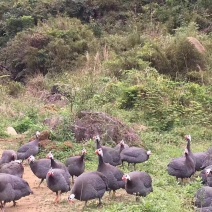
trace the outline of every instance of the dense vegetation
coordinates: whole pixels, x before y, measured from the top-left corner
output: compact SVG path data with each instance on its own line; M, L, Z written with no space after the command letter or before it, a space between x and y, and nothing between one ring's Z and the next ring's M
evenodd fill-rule
M184 135L190 133L194 139L193 147L194 151L205 151L209 147L212 136L212 35L212 5L210 0L188 0L184 1L172 0L137 1L133 0L20 0L1 0L0 5L0 71L1 75L0 96L1 100L0 109L0 137L6 137L5 128L11 124L20 133L26 133L30 135L37 130L48 129L43 124L43 119L55 116L59 116L64 118L66 124L56 131L52 131L52 139L61 142L70 139L74 141L73 135L67 130L80 110L87 110L105 112L122 120L131 126L136 128L144 144L153 151L153 160L141 167L155 177L155 192L145 199L145 203L142 207L143 211L170 211L175 208L179 211L193 211L192 200L197 189L200 185L198 180L184 188L176 186L176 182L166 172L166 165L172 158L181 156L185 145L182 139ZM58 106L47 108L43 99L44 94L52 89L56 83L62 92L70 103L62 108ZM115 203L108 206L107 211L121 211L124 203ZM142 206L131 203L128 207L134 211ZM145 132L139 130L141 125L148 126ZM89 164L87 169L93 169Z

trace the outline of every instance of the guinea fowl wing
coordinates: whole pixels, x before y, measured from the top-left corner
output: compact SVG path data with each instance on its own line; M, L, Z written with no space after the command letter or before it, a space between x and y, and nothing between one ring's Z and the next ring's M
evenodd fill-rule
M121 159L119 151L114 150L116 149L111 149L111 151L110 149L108 153L111 155L112 161L112 165L115 165L116 166L121 164Z
M171 168L175 170L182 170L186 169L185 166L185 158L178 158L173 160L168 164L168 168Z
M0 167L0 173L4 173L8 174L15 175L22 178L24 172L24 168L22 164L18 161L11 161L11 162L3 164Z
M31 166L32 168L33 173L37 176L40 177L45 177L48 171L51 167L51 164L49 159L40 159L40 160L33 162ZM34 169L33 167L34 165Z
M124 173L120 170L118 168L114 167L111 164L110 169L108 169L104 172L102 173L105 174L108 179L109 185L110 189L112 187L110 186L117 188L123 188L125 187L125 183L123 182L122 177Z
M26 181L22 180L15 180L11 182L12 186L16 193L16 198L15 200L20 198L21 197L22 197L26 196L30 194L33 194L32 190L30 189L29 185Z
M137 158L137 157L141 156L141 155L146 153L146 151L140 148L134 147L129 147L129 148L122 150L121 154L124 154L124 156L129 157Z
M141 172L139 176L140 182L141 180L144 184L146 188L152 187L152 180L150 176L146 173L142 172L142 174Z
M198 208L207 207L211 205L212 197L212 187L205 186L205 187L200 188L197 192L195 202L195 206L200 207Z
M28 151L29 149L30 151L31 145L30 144L26 144L24 145L19 148L17 152L20 153L24 153Z
M2 154L2 156L0 160L0 164L7 163L9 162L17 159L17 153L13 150L5 150Z
M8 174L0 174L0 201L3 201L8 202L17 200L21 198L22 197L29 195L33 193L29 186L29 185L26 181L19 177Z
M66 192L70 190L70 181L66 174L65 170L61 169L52 169L52 170L54 173L53 177L48 175L48 172L46 178L48 187L53 191L55 192L57 191Z

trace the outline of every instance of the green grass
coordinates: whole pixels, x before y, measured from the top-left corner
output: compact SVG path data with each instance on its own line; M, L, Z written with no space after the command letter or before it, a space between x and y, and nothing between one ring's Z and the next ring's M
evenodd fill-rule
M159 212L167 212L174 211L190 212L194 211L194 207L193 203L196 192L201 185L197 172L193 180L185 185L181 185L177 183L175 177L169 176L166 169L169 162L174 158L182 156L186 143L183 139L179 140L179 146L174 143L169 143L166 139L174 135L168 134L164 138L159 141L151 141L146 138L154 136L148 132L143 134L145 138L144 142L148 147L151 146L152 154L150 158L146 163L138 164L136 166L136 170L144 171L150 174L153 180L153 187L154 191L146 197L141 200L141 202L136 202L134 196L128 194L122 189L117 191L115 200L110 200L108 193L105 193L103 200L104 204L103 208L96 208L97 200L89 201L87 208L83 211L105 211L110 212L121 211L125 212L130 211ZM93 171L97 170L98 162L98 158L95 152L95 144L92 140L85 145L74 143L73 142L74 148L71 150L67 148L66 151L61 152L53 151L56 159L59 159L64 162L69 156L80 154L83 147L87 148L86 163L86 171ZM206 140L198 142L196 141L192 143L193 152L199 152L207 150L210 146L210 141ZM128 167L126 163L125 166L119 168L125 173L133 172L133 166ZM43 151L39 154L39 157L45 157L47 152ZM81 203L79 207L83 207ZM59 145L63 145L61 142Z

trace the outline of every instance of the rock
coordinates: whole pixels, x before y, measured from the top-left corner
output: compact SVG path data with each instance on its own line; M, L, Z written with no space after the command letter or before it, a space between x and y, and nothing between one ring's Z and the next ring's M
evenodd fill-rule
M16 130L12 127L8 127L6 133L11 136L16 136L17 134Z
M61 117L52 117L44 120L44 125L48 126L49 128L53 130L57 129L61 124L62 126L63 120Z
M40 141L49 139L50 137L50 132L48 131L42 131L39 136L39 139Z

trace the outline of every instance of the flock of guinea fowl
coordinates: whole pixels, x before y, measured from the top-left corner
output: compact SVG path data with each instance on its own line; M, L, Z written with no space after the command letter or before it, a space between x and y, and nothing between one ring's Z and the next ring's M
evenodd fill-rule
M142 163L148 160L151 153L143 148L133 146L129 147L123 140L114 148L102 146L98 135L93 138L96 142L96 152L99 161L97 171L89 172L85 172L85 159L86 151L84 148L81 155L68 158L65 163L55 160L53 154L50 152L45 159L34 159L39 152L39 137L40 133L36 131L36 139L25 144L19 148L17 152L13 150L5 150L2 154L0 161L0 202L2 211L4 211L6 203L12 201L14 206L19 199L28 195L33 194L33 192L30 188L28 183L23 179L24 168L22 164L23 160L28 160L31 169L35 176L41 180L39 186L45 180L49 189L56 193L55 203L59 203L61 199L61 193L70 192L68 199L69 203L73 203L75 199L85 202L85 207L88 200L98 199L101 206L102 198L107 190L111 197L111 190L113 199L117 190L121 188L126 190L127 193L136 196L136 201L139 201L140 196L144 197L153 192L152 179L150 175L145 172L136 171L136 163ZM184 136L188 142L183 156L179 158L174 159L168 164L167 169L169 175L176 177L177 181L180 179L180 183L184 184L184 179L192 177L196 171L201 171L202 183L205 185L197 191L195 205L203 212L212 211L212 151L210 148L207 152L199 153L192 153L191 148L191 135ZM134 165L134 171L128 174L124 174L119 168L125 162Z

